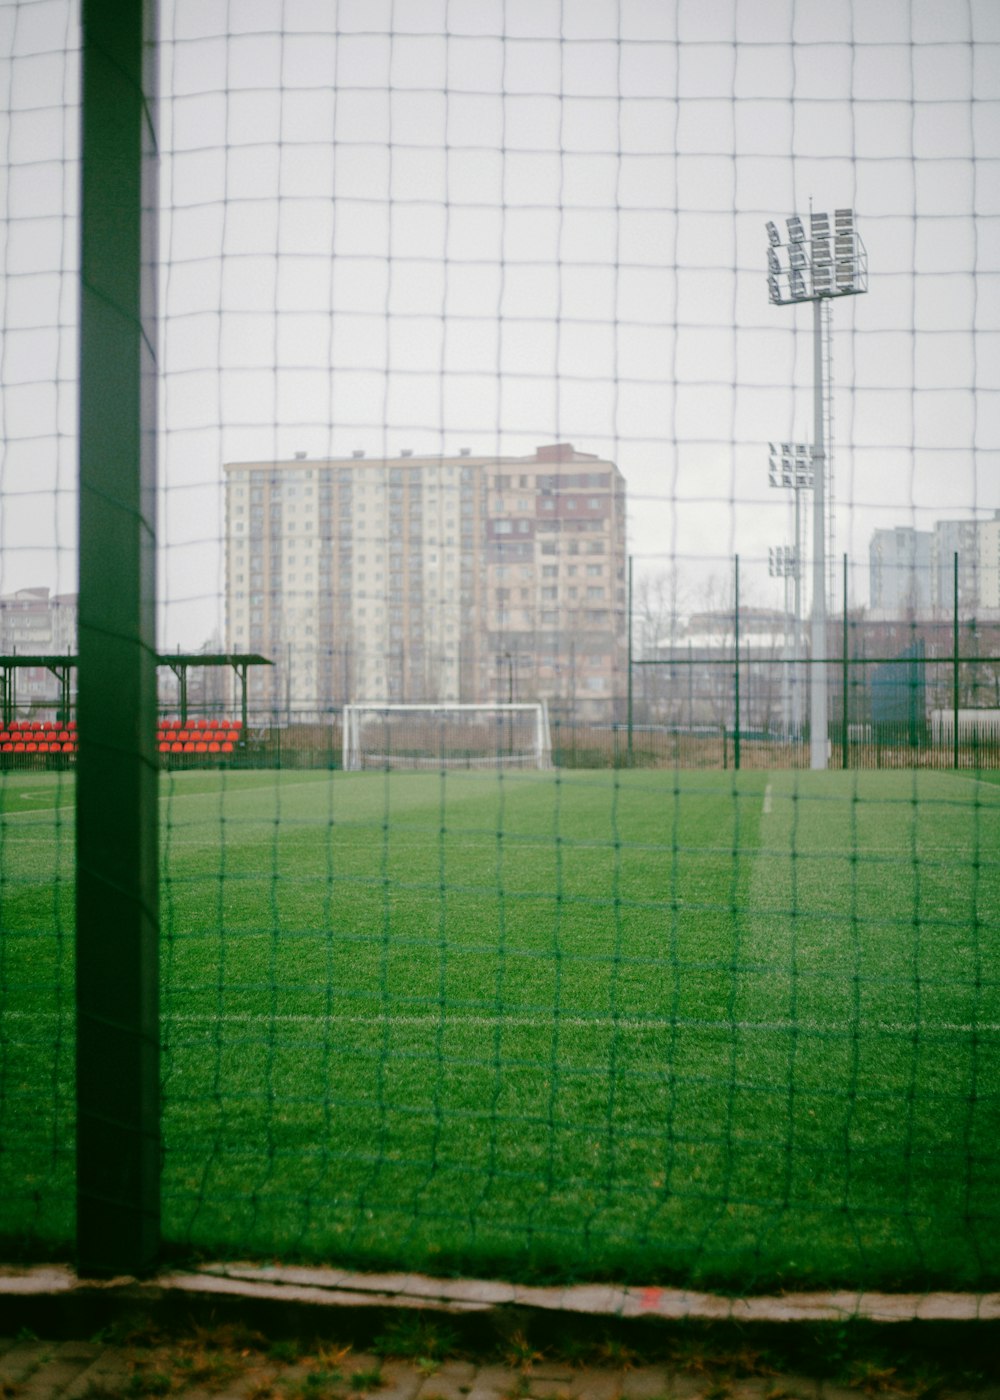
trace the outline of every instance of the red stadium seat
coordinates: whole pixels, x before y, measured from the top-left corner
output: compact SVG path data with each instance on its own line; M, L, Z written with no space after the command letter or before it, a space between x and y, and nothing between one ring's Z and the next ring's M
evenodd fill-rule
M25 752L37 752L37 743L33 740L29 740L25 745Z
M195 745L193 741L188 740L182 744L182 750L186 753L195 751Z
M183 751L183 744L178 740L174 740L170 745L170 751L173 753L179 753Z
M233 743L226 739L221 745L221 752L225 753L229 753L233 752Z
M195 752L200 753L206 753L208 750L208 746L206 742L202 741L195 742Z
M71 741L64 744L62 751L65 753L74 753L76 750L75 742Z
M50 743L49 747L49 751L53 753L61 752L62 746L60 742L57 740Z
M208 751L211 753L216 753L220 752L220 744L214 740L208 743Z
M171 748L170 743L165 740L159 742L158 749L159 753L169 753Z
M47 740L42 739L38 744L37 747L38 752L42 752L46 753L50 751L50 746Z
M25 752L25 746L24 742L19 741L14 743L13 747L13 751L16 753Z
M13 752L13 744L9 741L0 743L0 751L5 752Z
M239 738L239 732L235 729L231 729L226 732L226 739L230 742L237 742Z

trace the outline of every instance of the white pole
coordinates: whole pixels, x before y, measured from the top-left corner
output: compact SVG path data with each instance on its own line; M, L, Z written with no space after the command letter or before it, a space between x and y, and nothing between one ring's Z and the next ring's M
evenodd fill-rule
M801 523L801 485L798 478L798 467L796 463L794 482L794 533L795 537L794 582L794 632L793 651L795 663L792 674L792 705L793 729L796 740L800 741L802 736L803 682L800 661L802 654L803 630L802 607L802 575L803 547Z
M823 407L822 300L818 297L813 300L814 364L814 421L813 454L814 491L813 546L813 568L811 650L810 767L814 770L825 770L827 766L827 728L826 618L825 459Z

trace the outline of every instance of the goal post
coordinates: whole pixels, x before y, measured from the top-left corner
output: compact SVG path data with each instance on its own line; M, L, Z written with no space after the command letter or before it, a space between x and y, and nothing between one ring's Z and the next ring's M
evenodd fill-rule
M544 702L481 704L398 704L374 702L357 702L343 706L343 768L351 772L367 768L417 769L464 768L488 769L505 767L542 769L551 767L551 741L547 709Z

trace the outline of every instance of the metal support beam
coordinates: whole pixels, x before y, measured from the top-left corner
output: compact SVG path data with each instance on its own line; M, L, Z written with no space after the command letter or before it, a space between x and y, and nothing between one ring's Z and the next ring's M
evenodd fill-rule
M179 719L182 726L186 726L188 717L187 700L187 671L188 667L186 661L169 661L169 665L178 682Z
M155 1269L159 1247L160 1203L157 830L155 588L156 228L156 0L83 0L80 365L79 650L77 801L77 1269L84 1276L144 1275Z

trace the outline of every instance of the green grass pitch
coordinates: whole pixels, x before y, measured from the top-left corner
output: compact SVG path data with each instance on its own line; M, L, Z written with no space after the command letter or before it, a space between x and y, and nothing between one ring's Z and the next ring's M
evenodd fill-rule
M293 1259L509 1276L699 1283L737 1289L806 1285L987 1287L1000 1283L1000 785L950 773L557 772L504 774L178 773L161 778L164 1238L176 1253ZM65 1253L73 1231L73 785L66 775L5 775L0 783L0 1233L8 1251Z

